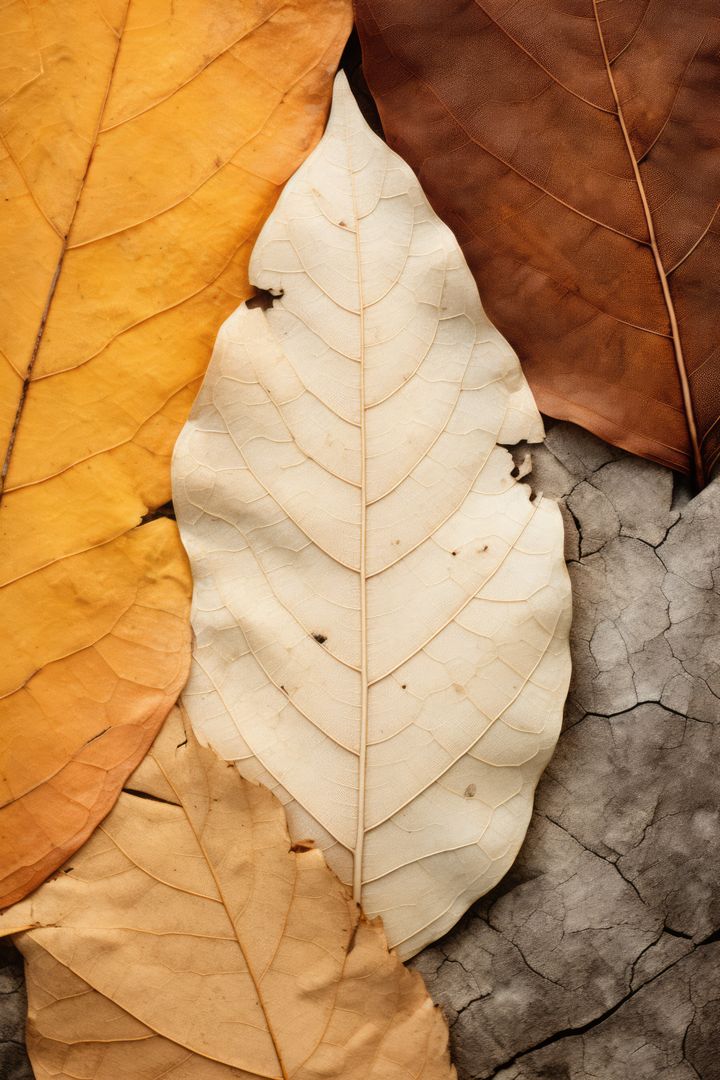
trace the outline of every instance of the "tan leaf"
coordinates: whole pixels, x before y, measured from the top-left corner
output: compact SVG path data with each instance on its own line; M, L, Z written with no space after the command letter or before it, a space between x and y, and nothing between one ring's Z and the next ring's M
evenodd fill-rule
M131 4L126 0L6 3L0 15L4 59L0 78L0 221L5 269L0 297L0 454L4 492L0 514L0 622L6 635L0 688L0 906L26 894L81 843L111 806L124 779L146 751L185 679L189 659L189 576L175 526L167 520L136 526L170 498L169 458L223 319L249 292L247 262L254 236L283 184L323 131L333 73L350 23L349 0L254 0L242 3L208 0Z
M250 279L279 298L267 311L242 307L223 325L201 394L176 447L173 476L177 516L193 568L196 648L185 703L198 733L250 777L271 786L286 805L293 839L314 839L371 915L381 914L390 943L407 957L447 930L474 899L495 884L515 858L531 813L534 787L557 739L569 674L568 634L570 599L559 507L512 479L513 459L498 443L543 439L541 420L514 353L484 315L472 277L453 236L431 210L412 171L366 126L341 74L328 127L317 149L289 182L253 250Z
M317 850L292 852L282 807L269 792L246 781L210 751L201 749L175 709L142 765L131 778L113 811L59 875L0 917L0 927L36 926L16 939L26 959L29 997L28 1047L37 1078L57 1080L139 1078L143 1080L250 1080L257 1077L281 1080L452 1080L445 1021L431 1002L417 973L408 972L387 948L380 924L367 922Z

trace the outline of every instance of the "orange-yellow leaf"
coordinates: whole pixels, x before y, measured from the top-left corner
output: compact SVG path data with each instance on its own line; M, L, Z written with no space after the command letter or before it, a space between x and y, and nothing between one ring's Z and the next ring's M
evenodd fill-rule
M183 683L189 658L189 576L174 524L162 519L138 527L146 514L170 499L169 458L222 321L249 292L246 269L254 238L282 186L320 136L329 104L332 77L350 24L349 0L246 0L154 0L133 4L123 0L8 3L0 15L4 55L0 79L0 230L5 271L0 297L0 459L4 458L0 515L0 622L7 636L0 685L0 904L8 904L35 886L83 841L111 806L123 781L144 753Z

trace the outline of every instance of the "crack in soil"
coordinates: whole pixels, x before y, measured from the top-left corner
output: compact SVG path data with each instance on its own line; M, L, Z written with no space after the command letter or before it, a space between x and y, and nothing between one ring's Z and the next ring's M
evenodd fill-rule
M600 1025L621 1009L629 1001L635 997L659 978L694 952L717 942L720 938L720 928L699 942L689 951L646 980L636 988L632 989L613 1005L594 1018L584 1024L560 1030L531 1046L518 1052L497 1066L490 1072L478 1077L477 1080L492 1080L505 1069L510 1068L520 1060L548 1046L572 1037L582 1036ZM469 1001L467 1008L474 1003Z

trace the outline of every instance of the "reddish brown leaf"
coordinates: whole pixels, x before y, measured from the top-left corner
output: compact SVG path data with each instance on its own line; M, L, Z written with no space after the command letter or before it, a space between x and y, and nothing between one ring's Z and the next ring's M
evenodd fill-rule
M458 235L490 316L518 351L540 407L549 414L579 423L615 444L705 480L720 459L720 162L720 7L717 0L696 0L690 5L661 0L474 0L355 0L366 73L389 143L411 163L432 203Z

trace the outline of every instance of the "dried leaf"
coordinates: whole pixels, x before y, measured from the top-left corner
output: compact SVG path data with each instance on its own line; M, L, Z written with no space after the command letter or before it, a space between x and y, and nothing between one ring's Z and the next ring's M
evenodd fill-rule
M700 485L716 468L720 454L720 319L718 219L720 175L717 165L720 124L720 25L716 0L681 5L671 0L589 0L571 5L555 0L540 6L530 0L355 0L366 73L389 142L416 170L433 206L457 234L492 318L515 346L542 411L579 423L613 444L694 475Z
M265 789L249 784L210 751L201 749L175 709L145 760L107 818L68 866L34 895L0 917L0 928L37 927L15 939L26 958L29 999L28 1048L37 1078L111 1080L129 1076L152 1080L206 1080L268 1078L367 1080L451 1080L455 1076L447 1055L447 1025L428 997L419 974L409 972L387 949L381 926L367 921L317 851L292 853L282 807Z
M147 748L184 681L189 657L189 577L174 523L161 519L136 530L143 516L170 498L169 458L223 318L248 294L247 261L254 236L285 181L320 135L330 97L330 81L349 26L349 0L298 0L228 4L221 0L177 0L170 5L63 0L50 4L9 3L2 11L3 59L0 117L2 139L0 220L7 269L0 300L0 455L4 454L0 618L8 636L0 687L0 904L8 904L35 886L90 834Z
M406 957L448 929L474 899L497 882L515 857L530 816L534 786L556 742L568 678L569 590L558 507L511 479L512 457L496 443L543 439L541 421L513 351L484 316L471 275L453 236L430 209L411 170L370 131L340 74L326 135L289 183L253 249L250 280L278 298L268 310L241 308L223 325L200 397L174 451L173 482L179 525L193 568L196 648L185 702L198 733L247 775L270 786L286 805L293 839L314 839L369 913L382 915L390 943Z

